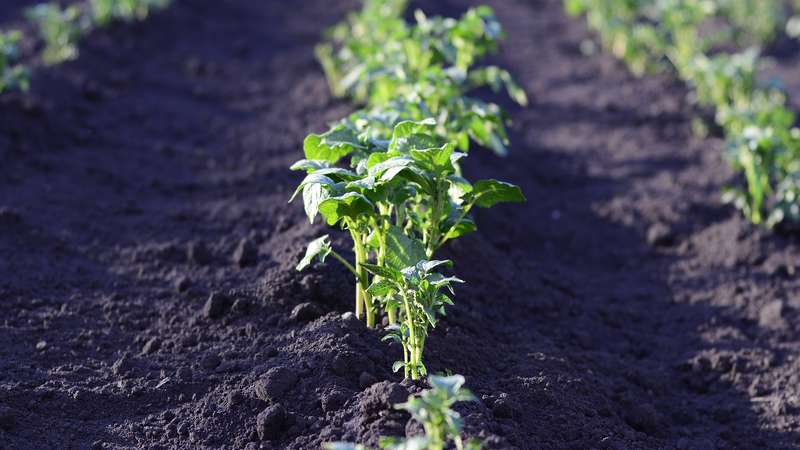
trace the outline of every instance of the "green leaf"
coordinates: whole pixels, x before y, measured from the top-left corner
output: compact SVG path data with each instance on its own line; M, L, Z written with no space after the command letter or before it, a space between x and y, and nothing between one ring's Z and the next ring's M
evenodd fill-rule
M373 212L373 205L366 197L359 193L353 192L349 192L343 195L327 198L319 204L319 211L325 218L328 225L333 225L345 218L355 219L364 214Z
M359 175L352 171L347 169L336 167L329 167L317 170L313 173L317 175L323 175L328 177L337 182L347 181L351 181L359 179Z
M297 264L296 269L297 271L301 271L311 263L314 257L318 257L320 261L324 263L326 257L330 254L331 250L330 244L328 240L330 235L324 235L310 242L307 247L306 252L301 261Z
M415 265L418 261L426 259L426 253L423 243L417 239L405 235L402 230L396 226L392 226L389 230L386 237L386 265L398 271L407 267Z
M508 183L491 179L480 180L474 184L472 194L476 206L484 208L488 208L498 203L505 202L525 202L526 199L518 186Z
M318 174L312 173L308 174L298 186L293 194L289 200L291 203L297 195L308 185L313 184L321 184L330 187L334 186L335 182L330 178L326 176Z
M389 144L389 151L407 152L413 149L422 149L426 148L437 147L441 144L437 138L432 134L433 128L436 124L435 119L429 118L419 122L411 121L404 121L399 123L394 127L391 140Z
M453 396L461 389L465 382L465 378L461 375L441 376L431 375L428 381L432 388L436 390L441 390L447 393L448 397Z
M437 148L417 149L410 150L411 157L423 167L433 172L440 173L444 172L451 173L455 172L451 157L453 154L453 145L449 143Z
M357 149L366 149L359 141L357 134L345 125L341 124L334 127L327 132L320 135L314 134L310 134L304 141L304 152L306 159L326 161L332 164Z
M310 222L313 223L316 216L319 210L319 207L321 203L330 197L330 193L326 186L320 183L314 183L312 184L307 184L303 189L303 193L304 209Z
M322 160L317 160L301 159L293 164L289 169L295 171L300 170L304 170L308 173L312 173L318 170L330 168L330 164L326 161Z
M427 273L440 266L452 267L453 264L451 260L421 260L415 264L416 268L421 271Z
M387 279L383 278L378 280L373 280L373 281L367 290L370 294L377 297L381 297L389 294L395 291L396 287L394 283Z
M399 271L389 267L371 264L369 263L361 263L361 267L373 274L387 279L397 281L401 279Z
M394 373L398 372L401 368L405 367L405 363L402 361L395 361L392 366L392 370Z
M456 218L448 218L443 224L441 232L447 233L445 237L448 239L454 239L472 232L476 231L477 227L473 219L469 216L465 216L457 224L453 224Z
M462 177L457 175L449 175L447 178L450 183L448 190L448 193L450 197L455 203L460 205L465 195L473 191L473 186L469 181Z
M406 156L397 156L376 164L369 169L369 175L375 177L379 177L384 181L389 181L398 173L415 162L413 159ZM385 174L388 179L383 179Z
M330 442L322 444L323 450L369 450L368 447L358 444L343 442Z

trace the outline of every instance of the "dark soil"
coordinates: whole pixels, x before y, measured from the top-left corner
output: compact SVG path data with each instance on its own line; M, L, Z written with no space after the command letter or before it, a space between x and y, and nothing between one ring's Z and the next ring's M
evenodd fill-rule
M322 225L308 225L300 205L285 203L299 177L286 167L299 156L303 137L352 110L352 104L332 99L312 51L322 28L340 19L356 2L305 1L184 0L142 24L120 25L92 34L76 62L37 71L32 94L0 97L0 449L216 448L316 449L324 441L343 439L375 444L379 436L413 432L407 417L389 407L418 389L388 370L400 351L379 341L381 334L347 317L354 288L346 271L332 263L301 274L293 270L308 240L323 233ZM513 154L505 160L476 148L464 169L471 178L496 177L520 184L530 201L478 215L479 232L453 243L446 251L467 283L458 293L457 303L429 340L428 368L464 374L481 401L461 406L469 434L487 438L492 449L632 449L797 448L800 444L800 308L797 240L753 227L719 200L720 187L735 180L721 157L721 141L693 138L684 87L667 78L635 79L607 55L583 56L578 45L589 36L581 20L565 18L558 0L484 0L495 7L509 35L496 62L509 68L528 91L533 103L525 110L508 105L513 119ZM457 15L475 0L418 1L427 12Z

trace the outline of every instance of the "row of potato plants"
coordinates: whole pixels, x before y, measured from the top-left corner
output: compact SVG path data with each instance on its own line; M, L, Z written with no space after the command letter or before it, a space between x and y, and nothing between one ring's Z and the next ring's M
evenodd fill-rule
M428 333L453 302L454 285L463 281L440 271L453 266L451 261L434 259L443 245L477 229L471 214L475 208L488 208L502 202L526 201L519 187L493 178L471 182L462 173L461 162L467 155L471 140L504 156L507 151L506 117L498 105L467 95L473 89L484 86L497 90L504 89L521 105L528 100L506 71L495 66L475 67L477 59L495 50L504 32L490 7L471 8L460 19L429 17L416 10L414 24L405 21L406 0L365 0L363 8L329 31L328 41L316 49L334 95L349 96L364 108L331 125L325 133L308 135L303 144L305 157L290 168L307 172L291 199L301 195L310 222L320 215L328 225L345 230L352 238L353 263L332 248L328 234L312 241L297 269L302 270L316 258L323 261L329 256L341 262L355 277L355 315L372 328L387 318L387 339L400 343L404 357L392 368L415 380L427 374L423 354Z
M94 29L106 26L115 21L126 21L143 20L153 11L167 6L171 0L90 0L90 2L63 6L55 2L38 4L26 10L25 17L36 25L39 36L45 44L39 56L45 65L54 65L76 58L78 54L78 45L81 39ZM0 32L0 93L9 90L27 90L30 84L29 77L30 70L20 62L18 47L22 34L18 31Z
M797 19L787 21L790 10L788 3L780 1L763 2L758 0L564 0L567 12L574 15L585 14L589 25L598 32L605 47L625 62L635 75L671 70L692 88L694 97L700 106L714 108L715 120L726 136L726 155L735 170L743 175L744 187L725 188L723 199L732 203L753 223L790 228L800 225L800 131L796 126L796 116L789 108L786 95L779 81L772 79L766 81L759 71L763 65L759 48L779 35L784 26L790 33Z

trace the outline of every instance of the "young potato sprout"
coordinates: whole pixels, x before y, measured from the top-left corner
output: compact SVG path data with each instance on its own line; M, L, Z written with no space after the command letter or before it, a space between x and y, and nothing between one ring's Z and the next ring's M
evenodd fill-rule
M479 440L471 439L466 441L462 438L463 422L459 413L452 409L455 403L466 401L475 401L476 399L470 391L463 387L465 380L460 374L451 376L431 376L427 379L432 389L425 390L420 396L410 396L407 402L395 405L396 409L407 411L415 421L419 422L424 427L424 435L408 438L382 437L379 444L381 449L390 450L444 450L449 447L458 450L480 450L483 446ZM341 442L323 444L324 450L371 450L364 445Z
M62 8L58 3L48 3L37 5L28 9L26 14L29 19L38 25L39 32L45 43L45 47L41 55L42 60L45 64L53 65L76 58L78 54L78 41L90 29L90 23L82 14L78 7L73 5Z
M366 269L380 278L373 281L367 291L372 295L381 299L386 308L397 308L400 312L399 323L386 328L389 333L385 339L393 340L402 345L404 360L395 362L393 368L394 372L404 367L405 377L417 380L428 373L423 360L423 351L429 328L436 327L437 315L445 315L445 306L454 304L452 300L443 290L449 291L451 295L455 294L451 284L464 282L456 277L447 277L433 271L440 266L452 267L452 261L422 260L414 265L398 270L380 266L365 264Z
M21 36L18 31L4 33L0 32L0 93L8 90L17 89L25 91L29 86L29 76L27 68L18 62L18 54L17 47Z
M306 213L312 224L317 215L322 215L329 226L337 225L349 232L352 239L355 263L345 265L356 277L356 314L360 319L365 314L367 326L374 327L379 306L369 291L370 275L363 265L372 264L398 271L432 257L438 248L450 240L475 230L475 224L469 213L475 207L487 208L501 202L521 202L526 200L517 186L495 180L481 180L473 184L460 175L459 161L467 154L455 152L453 144L443 143L434 133L435 121L428 120L420 122L404 121L394 126L390 139L381 141L360 137L343 125L323 135L311 135L306 139L304 147L306 158L294 164L291 169L307 171L307 175L296 190L292 200L302 193ZM335 255L340 262L346 261L318 239L310 244L305 257L298 270L305 268L315 256ZM355 169L345 169L331 165L351 152ZM396 304L383 305L391 324L397 323Z

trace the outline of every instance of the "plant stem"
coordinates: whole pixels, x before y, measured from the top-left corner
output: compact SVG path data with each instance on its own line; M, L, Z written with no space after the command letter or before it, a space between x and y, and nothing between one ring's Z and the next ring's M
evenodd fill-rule
M380 227L381 231L379 235L379 249L377 255L377 264L381 266L385 266L386 250L386 237L390 223L388 219L382 223ZM397 313L395 307L388 306L386 308L389 324L392 325L396 324L397 320Z
M350 231L353 242L355 259L355 267L352 269L356 279L355 294L355 312L356 318L360 320L364 314L364 307L365 303L362 292L361 256L359 252L361 239L359 234L356 229L355 225L351 222L347 222L347 227Z
M431 211L431 215L430 230L427 236L426 249L427 258L432 258L434 251L439 248L440 231L439 229L442 212L443 200L442 190L443 187L441 183L438 183L433 194L434 199Z
M362 236L351 228L351 233L354 243L354 250L356 263L355 268L357 275L356 297L357 317L360 318L359 311L359 307L364 308L367 326L371 328L375 326L375 315L374 306L370 295L367 291L369 279L368 273L362 264L367 261L368 256Z
M408 379L410 369L409 364L410 362L408 349L405 342L403 342L402 345L403 349L404 365L404 378Z
M467 215L473 206L475 202L474 200L463 208L462 212L457 219L444 235L442 239L439 243L437 248L443 246L450 238L450 234L453 229L458 226L458 225Z
M406 367L411 366L410 370L412 379L417 381L419 378L418 368L416 366L416 361L418 360L416 348L416 333L410 305L407 294L403 291L402 296L405 309L407 325L409 330L409 337L408 337L410 356L408 361Z
M358 277L358 273L354 267L345 259L335 251L331 250L330 252L331 256L332 256L340 262L357 277Z

